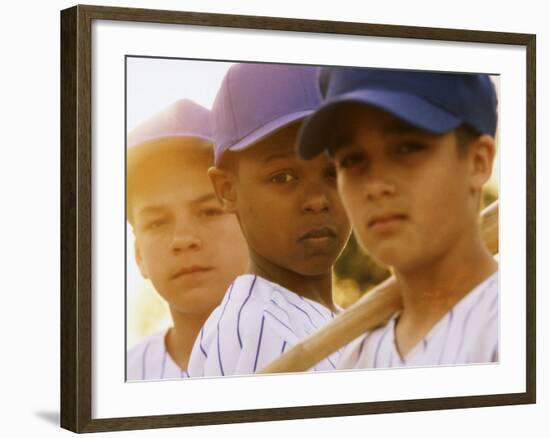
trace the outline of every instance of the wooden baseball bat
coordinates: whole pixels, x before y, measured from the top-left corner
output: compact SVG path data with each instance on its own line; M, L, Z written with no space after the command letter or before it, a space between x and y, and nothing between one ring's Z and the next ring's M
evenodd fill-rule
M390 277L370 291L355 303L337 316L328 324L293 347L258 372L262 374L273 373L306 371L328 356L352 341L359 336L384 324L402 305L399 288L394 277ZM498 253L499 238L498 233L498 201L495 201L481 212L481 231L484 242L493 255Z

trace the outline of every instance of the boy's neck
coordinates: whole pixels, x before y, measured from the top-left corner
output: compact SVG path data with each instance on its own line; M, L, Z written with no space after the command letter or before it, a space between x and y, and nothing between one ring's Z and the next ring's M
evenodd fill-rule
M396 328L396 341L401 355L405 356L429 331L447 312L473 289L492 274L498 270L498 265L484 245L480 238L472 239L466 245L458 243L451 248L448 252L428 265L410 272L395 272L399 281L403 300L403 310L399 318Z
M303 275L286 269L266 261L259 258L253 257L250 261L248 273L259 276L271 282L276 283L293 292L305 298L307 298L320 304L332 311L336 311L332 294L332 270L319 275Z
M174 362L183 370L187 370L189 358L196 338L208 315L183 314L171 308L170 311L172 317L173 325L168 331L165 340L165 346L168 353Z

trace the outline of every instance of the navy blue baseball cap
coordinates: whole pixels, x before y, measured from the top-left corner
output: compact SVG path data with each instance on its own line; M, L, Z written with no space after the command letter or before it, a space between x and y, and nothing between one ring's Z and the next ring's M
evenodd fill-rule
M302 125L299 136L299 153L302 158L311 159L331 146L326 141L333 129L334 115L343 105L353 103L367 105L380 109L416 127L435 134L441 134L456 128L462 124L468 125L480 134L495 135L497 120L497 99L494 85L487 74L442 73L362 68L323 67L320 76L326 83L326 91L323 102L315 112Z
M231 66L224 78L217 94L210 114L210 118L214 147L214 159L217 164L225 151L239 151L247 148L277 131L308 116L317 108L321 101L317 78L319 71L318 67L295 65L242 63Z

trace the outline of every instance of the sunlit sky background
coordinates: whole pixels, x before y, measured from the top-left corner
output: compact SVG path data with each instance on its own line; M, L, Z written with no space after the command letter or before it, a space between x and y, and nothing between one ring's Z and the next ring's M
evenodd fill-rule
M232 63L209 61L194 61L167 59L139 58L128 58L127 65L127 120L128 130L132 129L155 113L163 109L176 100L183 98L189 98L207 108L211 108L218 87L225 73Z
M211 108L218 88L227 70L233 64L225 62L151 58L133 58L127 58L127 127L130 131L151 116L180 98L189 98L207 108ZM132 345L145 335L169 324L167 308L155 294L149 282L143 280L134 259L133 246L133 238L131 227L127 225L127 252L128 346ZM490 184L498 189L499 167L499 157L497 156ZM151 311L151 317L143 319L143 310ZM498 77L493 77L495 82L499 91Z

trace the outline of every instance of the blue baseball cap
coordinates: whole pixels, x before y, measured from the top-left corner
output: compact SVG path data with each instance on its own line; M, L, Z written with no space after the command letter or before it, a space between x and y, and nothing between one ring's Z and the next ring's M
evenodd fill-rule
M154 115L139 125L128 134L127 143L127 147L130 148L152 141L164 138L175 137L192 138L211 142L211 135L209 123L209 111L200 105L189 99L180 99Z
M320 103L321 99L317 81L318 67L294 65L241 63L231 66L223 80L212 107L210 117L214 147L214 158L216 165L225 151L239 151L249 147L271 134L289 125L310 115Z
M416 127L435 134L441 134L456 128L462 124L468 125L480 134L495 135L497 120L497 99L494 86L488 75L482 74L442 73L362 68L323 67L320 77L324 78L326 89L323 102L310 118L303 123L299 135L299 155L305 159L311 159L331 146L325 141L330 137L334 115L343 105L353 103L372 106L388 113Z

